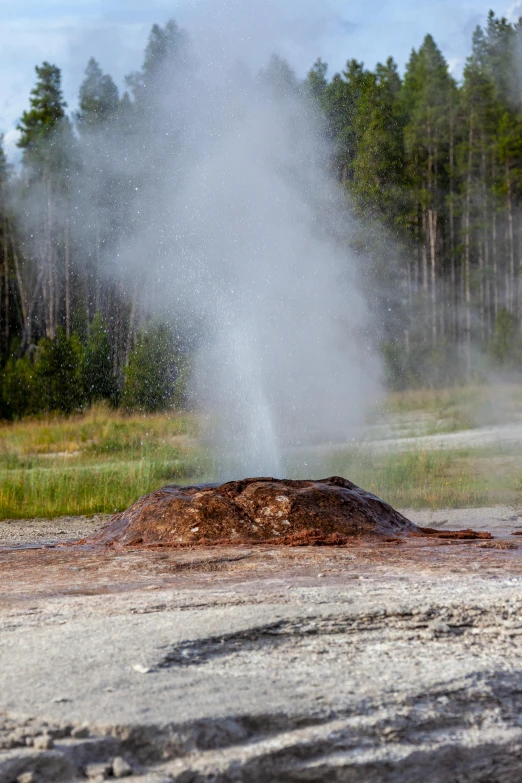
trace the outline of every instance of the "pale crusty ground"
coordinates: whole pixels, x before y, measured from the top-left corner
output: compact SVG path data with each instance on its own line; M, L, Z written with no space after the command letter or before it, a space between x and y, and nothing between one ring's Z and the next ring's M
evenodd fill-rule
M176 552L98 552L67 547L0 552L0 783L14 783L30 773L37 782L109 779L123 757L134 773L128 780L165 782L363 781L367 783L518 783L522 778L522 539L511 535L522 523L510 508L405 513L424 526L488 529L497 536L495 542L435 542L420 540L400 545L294 549L261 547L214 548ZM93 531L102 521L45 522L47 543ZM37 523L2 523L1 542L31 543Z
M38 546L55 543L71 542L92 534L104 524L111 515L99 515L91 517L83 516L67 516L50 519L40 518L7 520L0 520L0 545L9 547L33 545Z

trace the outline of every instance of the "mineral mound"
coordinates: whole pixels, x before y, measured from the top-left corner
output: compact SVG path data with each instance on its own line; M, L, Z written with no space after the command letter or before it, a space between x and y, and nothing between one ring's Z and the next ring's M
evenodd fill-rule
M334 476L323 480L282 480L271 478L252 478L220 484L205 484L189 486L168 485L141 498L127 510L113 516L89 543L100 543L118 548L131 547L182 546L223 542L238 543L285 542L305 534L319 544L322 537L326 543L357 537L389 537L418 532L419 528L379 498L343 478Z

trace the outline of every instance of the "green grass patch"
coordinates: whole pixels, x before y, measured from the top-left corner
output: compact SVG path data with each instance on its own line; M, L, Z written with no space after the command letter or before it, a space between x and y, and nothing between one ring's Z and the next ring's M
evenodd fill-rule
M146 459L128 462L114 462L92 466L58 467L0 470L0 518L54 517L64 515L88 515L98 513L110 513L127 508L143 494L150 492L167 483L186 483L203 474L205 466L194 457L192 459L163 461Z
M170 482L185 483L200 479L209 471L208 462L197 444L198 425L195 415L182 413L127 416L103 407L97 407L82 416L34 418L0 425L0 518L22 518L103 513L109 513L126 508L142 495Z
M198 442L198 419L194 414L179 412L151 415L127 415L97 406L83 416L38 418L0 425L0 518L51 517L65 515L109 513L126 508L140 496L170 482L187 483L206 479L212 472L210 459ZM522 507L522 447L516 443L503 446L453 450L413 450L386 454L361 446L338 452L316 464L313 457L302 459L289 473L297 477L342 475L374 493L398 508L457 508L500 504ZM416 392L402 396L404 406L417 406L417 416L433 415L433 420L458 429L466 423L462 413L465 400L472 400L476 410L487 408L486 391L457 389L450 392ZM518 409L520 388L511 386L502 392L514 412ZM495 406L500 394L489 391L490 404ZM391 404L397 406L399 395L394 395Z
M471 449L455 451L434 450L426 451L417 450L390 454L377 454L369 450L355 449L335 455L328 467L332 472L346 477L385 500L397 508L459 508L485 506L500 504L518 506L522 500L522 455L500 456L491 449L486 452Z
M371 414L369 423L392 423L397 427L408 430L409 435L425 435L460 431L476 427L495 425L522 419L522 383L510 383L440 389L422 389L390 394Z

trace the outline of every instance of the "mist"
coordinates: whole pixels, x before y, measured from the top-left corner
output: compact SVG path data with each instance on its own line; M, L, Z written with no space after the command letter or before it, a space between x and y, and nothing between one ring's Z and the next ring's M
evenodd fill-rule
M87 140L96 165L88 165L89 180L78 187L79 194L98 192L100 182L125 182L111 197L124 205L125 225L120 227L123 235L105 256L104 267L121 280L138 280L141 305L149 314L167 321L192 346L193 366L190 400L201 413L219 478L236 478L248 475L282 476L291 469L303 473L291 455L296 447L352 439L379 390L379 364L371 347L371 321L361 285L360 262L350 244L352 228L346 209L346 200L329 169L331 154L322 123L311 102L284 63L275 57L258 76L238 63L231 40L211 74L203 54L184 38L180 53L156 74L142 122L134 122L130 138L101 132ZM104 219L94 213L89 224Z
M152 32L143 68L128 77L129 96L117 97L114 117L88 125L78 114L72 123L65 118L46 142L42 166L28 192L20 188L17 209L24 225L24 256L38 260L39 278L25 280L26 291L43 291L39 301L34 301L36 330L53 338L59 318L65 318L69 332L78 328L67 312L87 312L87 325L101 309L125 367L137 329L147 331L147 324L166 323L191 369L185 400L199 415L217 479L253 476L307 475L313 467L303 455L317 446L351 442L380 393L380 367L376 347L375 304L362 277L369 264L360 247L364 228L350 209L333 167L334 153L319 106L283 59L275 54L258 68L243 63L247 19L252 52L268 50L269 8L254 2L243 8L236 25L224 25L220 7L207 3L196 32L182 30L173 22ZM85 297L85 307L65 292L66 312L59 312L59 297L74 284L75 297ZM26 329L21 348L30 346L32 338ZM66 186L59 185L64 165ZM24 176L31 178L30 165L25 165Z

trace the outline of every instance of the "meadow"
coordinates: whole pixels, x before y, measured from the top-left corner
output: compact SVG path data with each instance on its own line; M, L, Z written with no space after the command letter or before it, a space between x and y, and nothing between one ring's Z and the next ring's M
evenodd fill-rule
M0 519L6 519L111 513L125 509L140 496L167 483L188 483L211 479L211 460L200 442L198 418L195 414L177 411L151 415L137 414L128 415L100 405L83 414L68 417L52 416L38 417L0 424ZM422 436L415 448L397 450L372 448L372 439L398 437L460 431L480 426L522 421L522 384L492 387L473 387L436 391L421 391L390 395L370 416L365 442L342 449L323 459L313 475L342 475L373 492L398 508L456 508L502 504L517 508L522 505L522 443L498 444L472 448L430 449L423 447ZM303 468L297 465L295 475L303 475Z
M0 518L51 517L65 515L89 515L97 513L110 513L126 508L141 495L168 483L186 483L200 478L208 469L197 439L198 427L195 415L176 412L150 415L127 415L99 406L82 415L68 417L50 416L0 424Z

